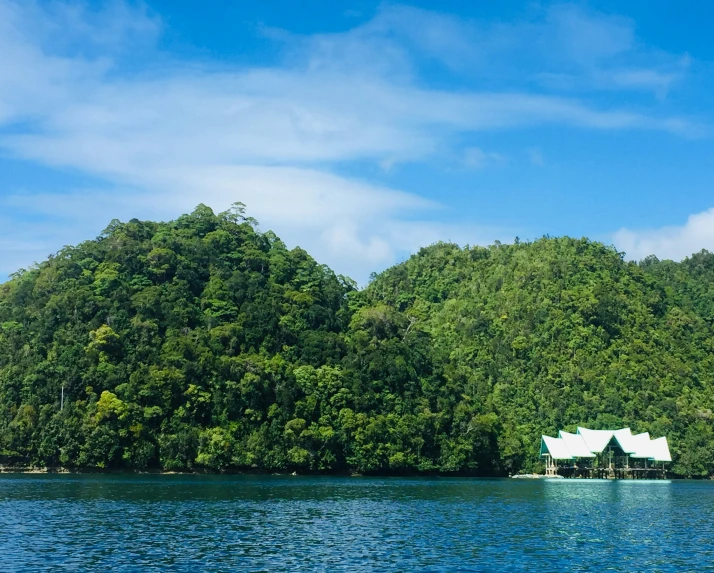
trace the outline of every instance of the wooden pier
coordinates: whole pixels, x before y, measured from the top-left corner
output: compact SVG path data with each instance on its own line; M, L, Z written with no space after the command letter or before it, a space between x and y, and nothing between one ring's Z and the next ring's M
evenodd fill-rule
M583 479L626 479L643 480L641 479L653 480L668 479L667 470L663 468L604 468L600 467L592 468L583 468L568 466L558 466L546 471L546 475L552 476L559 475L566 478Z

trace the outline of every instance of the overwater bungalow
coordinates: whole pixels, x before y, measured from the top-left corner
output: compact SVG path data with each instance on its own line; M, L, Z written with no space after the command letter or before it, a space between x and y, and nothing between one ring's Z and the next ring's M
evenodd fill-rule
M664 479L666 475L665 463L672 461L666 437L651 439L649 433L632 434L630 428L615 430L594 430L578 427L576 433L560 431L558 437L542 436L540 454L546 463L546 476L593 478L650 479Z

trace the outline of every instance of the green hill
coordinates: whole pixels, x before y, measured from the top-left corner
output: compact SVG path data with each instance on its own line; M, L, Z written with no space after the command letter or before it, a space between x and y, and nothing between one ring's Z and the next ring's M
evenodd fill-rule
M0 286L0 463L75 467L398 473L435 472L448 474L495 475L538 468L539 435L586 424L593 428L625 425L669 438L677 475L705 476L714 473L714 255L702 252L680 263L649 258L639 264L627 262L614 249L585 240L545 238L532 243L469 248L437 243L375 277L363 291L298 248L290 250L271 232L260 233L240 205L217 216L204 205L171 223L115 222L98 238L67 249Z

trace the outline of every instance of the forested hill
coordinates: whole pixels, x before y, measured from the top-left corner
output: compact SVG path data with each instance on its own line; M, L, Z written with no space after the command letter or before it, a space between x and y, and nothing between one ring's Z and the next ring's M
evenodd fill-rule
M98 238L67 249L0 286L0 463L74 467L390 473L497 474L537 469L540 434L585 425L594 428L621 426L669 437L677 475L703 476L714 473L714 255L702 252L680 263L648 259L639 264L626 262L614 249L585 240L545 238L532 243L466 248L440 242L377 276L362 292L298 248L290 250L272 233L260 233L240 205L217 216L204 205L171 223L115 222Z

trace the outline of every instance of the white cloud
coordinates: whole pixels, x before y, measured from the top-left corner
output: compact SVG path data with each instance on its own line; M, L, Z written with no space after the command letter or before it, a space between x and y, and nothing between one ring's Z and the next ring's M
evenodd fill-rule
M591 65L603 62L633 49L635 42L633 23L625 18L593 12L571 4L562 4L550 7L547 11L547 27L550 31L550 37L543 40L559 45L563 50L558 53L583 65Z
M655 255L661 259L680 260L703 249L714 251L714 209L690 216L682 226L670 226L657 229L639 231L626 229L622 229L614 234L613 241L617 248L625 252L629 259L640 260L650 255Z
M545 166L545 160L542 152L539 148L535 147L527 150L529 160L532 165L539 166Z
M480 231L450 227L423 220L433 218L436 206L415 195L333 174L345 163L365 160L388 170L392 165L435 158L453 148L461 135L480 131L557 124L600 130L639 129L689 133L694 127L685 119L614 108L596 108L578 99L511 90L507 92L433 89L422 85L416 55L439 62L465 76L488 71L477 63L522 49L523 37L547 38L549 31L558 30L562 42L580 42L577 30L592 24L587 45L576 45L579 60L599 64L633 48L631 26L575 11L551 12L539 22L490 29L449 16L400 6L384 7L371 22L340 34L301 37L269 29L264 33L286 44L286 62L272 67L238 67L216 62L191 63L169 58L155 47L163 24L143 7L116 1L101 11L77 2L38 3L0 0L0 150L15 158L93 175L107 182L104 188L39 197L6 192L0 203L8 222L0 236L0 273L29 262L43 249L50 251L96 232L113 217L173 217L203 201L219 210L240 199L265 228L273 228L291 244L299 244L340 271L361 278L423 244L439 239L437 231L475 243ZM471 147L464 159L474 168L504 161L501 155ZM47 217L41 242L30 241L36 228L20 216L7 216L18 211ZM659 73L643 66L630 84L652 84L647 75ZM28 248L10 251L9 237L26 237ZM593 53L602 37L614 42L607 53Z
M505 164L506 158L501 154L494 152L486 152L478 147L471 147L464 150L464 165L468 168L478 170L483 169L488 166L497 166Z
M10 258L0 259L0 271L9 272L34 260L41 260L61 246L96 236L112 218L127 220L133 218L169 219L190 211L201 201L218 211L225 210L238 199L250 206L249 213L258 219L262 228L274 227L288 244L300 245L339 272L350 275L363 283L371 271L389 265L397 256L409 253L440 238L436 231L449 229L448 225L437 225L414 218L426 210L439 210L438 205L414 195L383 188L305 168L226 165L201 169L176 167L153 171L137 182L139 186L108 190L92 189L64 194L17 194L0 198L0 212L12 213L18 221L28 214L41 222L2 225L7 232L0 231L0 253L4 247L16 249L17 243L26 242L27 247ZM47 240L46 228L58 230L55 239L62 238L61 243ZM451 233L467 239L471 236L455 229Z

